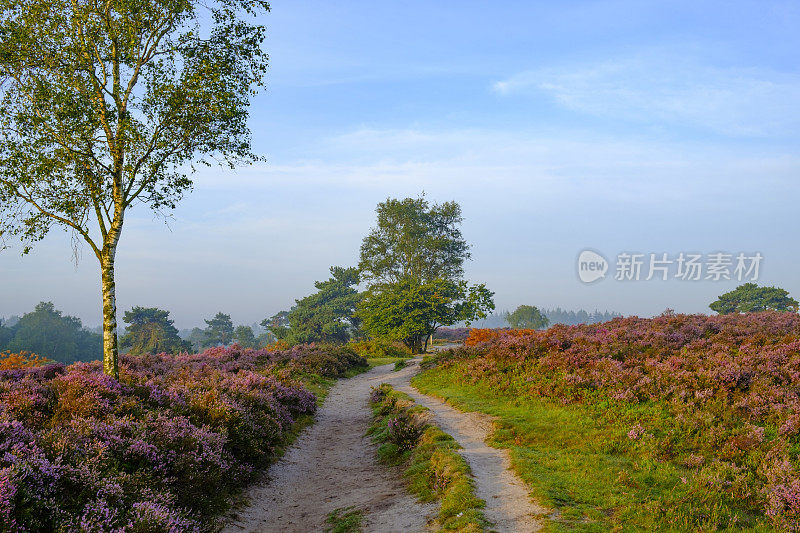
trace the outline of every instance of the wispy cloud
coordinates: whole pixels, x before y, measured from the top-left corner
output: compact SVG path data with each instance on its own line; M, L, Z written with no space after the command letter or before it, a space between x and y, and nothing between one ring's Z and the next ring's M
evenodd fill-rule
M695 127L730 136L779 136L796 135L800 129L800 75L761 68L726 68L706 65L680 54L645 54L594 63L543 69L521 72L494 83L492 87L497 94L508 95L531 93L549 96L562 106L577 112L638 122Z
M205 174L198 177L198 187L226 194L245 189L253 201L260 195L289 194L299 186L316 190L315 202L326 194L374 196L415 194L422 190L449 196L455 191L462 195L500 204L535 201L548 210L565 199L579 198L604 199L615 203L662 204L670 200L703 204L711 193L719 198L737 194L737 187L759 181L765 185L793 187L800 168L800 158L786 152L760 149L756 146L733 149L724 143L687 141L669 142L568 131L559 134L485 129L359 128L314 141L316 148L301 159L284 161L242 169L235 174Z

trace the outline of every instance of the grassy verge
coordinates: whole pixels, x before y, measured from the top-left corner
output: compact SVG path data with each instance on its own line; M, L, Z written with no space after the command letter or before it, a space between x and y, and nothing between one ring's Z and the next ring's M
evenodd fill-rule
M390 464L403 466L405 475L410 491L424 502L440 502L439 512L436 526L441 531L484 532L487 523L481 510L485 503L474 495L474 485L467 462L455 451L461 447L453 438L428 422L427 408L415 405L411 398L384 383L378 389L374 389L371 401L375 418L369 432L380 445L378 453L381 460Z
M513 468L529 486L540 503L554 510L544 531L708 531L725 530L750 531L773 531L770 526L737 501L723 498L686 481L687 470L684 466L660 459L652 450L646 434L634 442L619 426L601 418L582 405L563 406L544 399L503 395L481 383L464 383L458 365L430 369L414 378L413 383L420 391L440 397L462 409L483 412L498 417L497 428L490 442L493 446L509 449ZM652 417L660 416L657 405L636 408L653 410Z

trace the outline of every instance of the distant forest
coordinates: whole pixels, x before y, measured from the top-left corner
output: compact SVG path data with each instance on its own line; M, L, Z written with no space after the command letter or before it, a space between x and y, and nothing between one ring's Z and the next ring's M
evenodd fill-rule
M235 342L245 348L257 348L265 346L275 341L275 337L259 324L234 326L228 314L220 313L206 323L207 328L175 329L168 317L169 313L155 308L135 308L125 314L119 328L120 352L132 354L187 351L198 352L209 346L225 345ZM41 302L30 312L22 316L0 317L0 352L30 352L53 361L69 364L80 361L102 360L102 327L85 328L79 318L65 315L50 302Z
M34 310L19 317L12 317L6 320L0 318L0 352L6 351L17 352L23 351L32 352L49 359L67 364L79 361L90 361L102 358L102 336L83 327L80 319L66 315L55 309L51 302L40 302Z
M98 360L102 358L102 344L101 327L86 329L78 318L63 314L50 302L40 302L34 310L20 317L14 316L7 319L0 318L0 352L6 351L17 352L23 351L35 353L51 360L68 364L78 361ZM162 321L166 330L173 330L174 342L169 345L169 339L160 339L161 344L155 351L178 351L185 350L200 351L206 347L236 342L245 347L262 347L275 341L275 337L261 325L239 326L235 328L228 315L220 313L214 319L206 321L207 327L177 330L172 329L166 313ZM603 322L622 315L607 311L588 312L584 310L570 311L557 308L540 310L549 320L551 324L574 324ZM471 323L471 327L482 328L499 328L510 327L503 312L497 312L484 319ZM121 323L120 332L123 352L128 351L134 353L152 350L147 346L125 346L126 328ZM150 339L155 336L150 332L146 337Z
M623 316L620 313L596 310L591 312L581 309L577 311L570 311L564 310L559 307L554 309L548 309L540 308L541 313L547 317L550 325L559 324L571 325L582 324L591 324L608 321L614 318ZM506 311L491 314L485 319L480 320L470 323L471 327L480 328L501 328L510 327L505 318Z

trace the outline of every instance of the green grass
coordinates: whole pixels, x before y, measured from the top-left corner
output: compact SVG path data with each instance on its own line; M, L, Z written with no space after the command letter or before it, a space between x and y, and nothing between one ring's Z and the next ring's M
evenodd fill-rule
M439 511L436 524L439 531L457 531L465 533L485 532L487 524L482 512L485 503L474 495L474 484L468 464L457 451L460 447L457 441L437 427L427 422L426 408L415 405L409 396L383 383L380 388L385 392L382 400L373 404L374 419L369 432L379 445L378 453L380 460L393 465L402 465L409 490L423 502L439 502ZM411 446L403 448L393 441L388 425L389 419L396 419L403 413L407 413L422 431L418 438Z
M503 397L482 384L460 384L458 366L433 368L414 378L412 382L420 391L440 397L465 410L482 412L499 417L490 444L496 447L509 449L514 469L531 489L538 502L553 510L544 530L550 532L572 531L585 532L616 531L772 531L763 519L739 503L683 481L686 470L683 466L659 459L648 451L646 438L633 445L619 425L604 420L580 405L565 406L537 398ZM661 416L656 406L650 406L652 417Z
M362 511L352 507L338 508L327 515L326 522L327 526L325 530L326 533L354 533L362 531L361 525L364 517Z

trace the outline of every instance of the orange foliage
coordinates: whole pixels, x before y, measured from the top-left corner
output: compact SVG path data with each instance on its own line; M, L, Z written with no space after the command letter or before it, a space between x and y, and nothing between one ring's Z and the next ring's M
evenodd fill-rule
M282 340L278 340L273 343L266 346L265 349L268 351L278 351L287 350L291 347L288 342Z
M18 368L25 368L41 366L49 362L49 360L41 357L36 354L30 352L22 351L18 353L12 353L9 351L0 352L0 370L6 370Z

